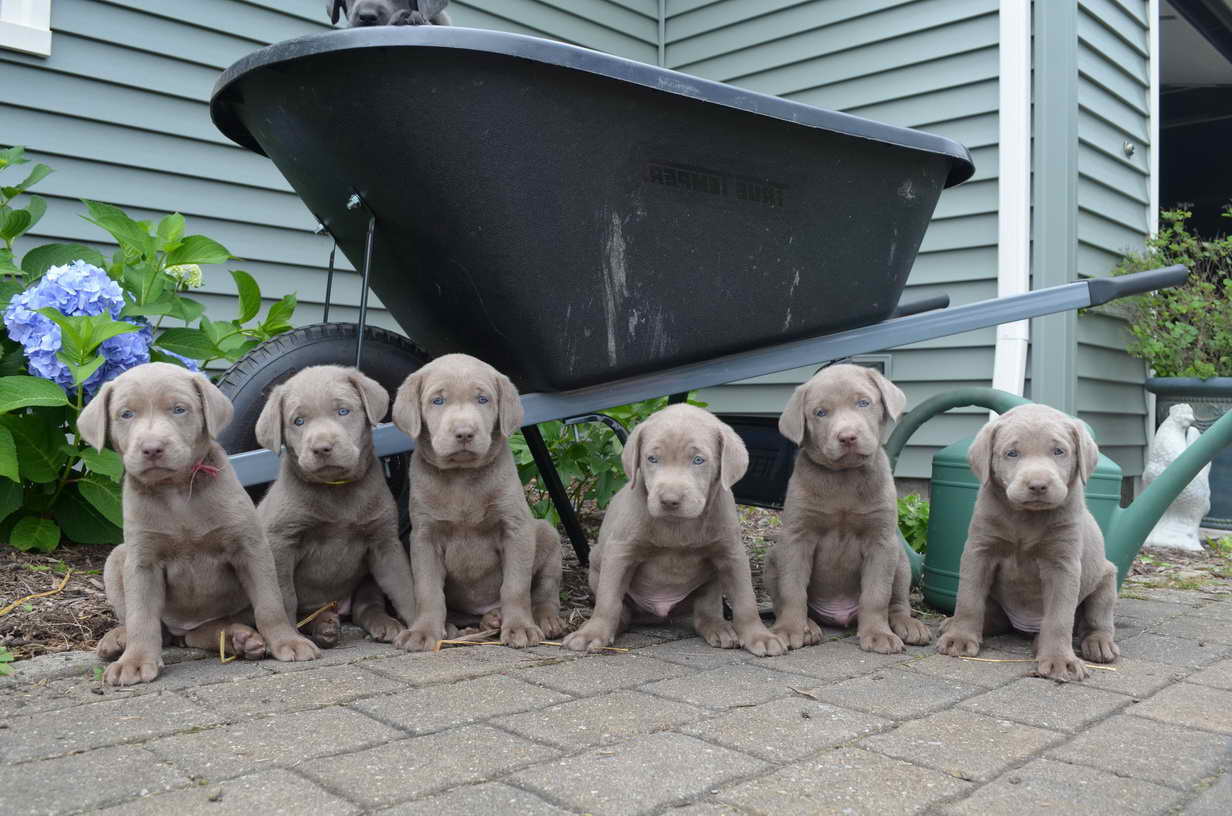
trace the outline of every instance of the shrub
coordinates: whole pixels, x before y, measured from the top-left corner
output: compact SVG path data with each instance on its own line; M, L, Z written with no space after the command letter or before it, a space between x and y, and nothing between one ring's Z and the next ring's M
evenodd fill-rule
M930 507L930 502L915 494L911 494L898 499L898 522L899 528L907 542L917 553L924 554L927 550L927 536Z

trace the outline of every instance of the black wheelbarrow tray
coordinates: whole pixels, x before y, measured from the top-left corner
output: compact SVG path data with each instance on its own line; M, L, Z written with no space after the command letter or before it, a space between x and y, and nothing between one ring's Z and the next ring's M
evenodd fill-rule
M430 356L465 351L506 372L522 390L527 425L1099 302L1180 282L1184 270L1090 281L904 317L898 301L942 189L965 181L975 171L967 150L955 141L772 97L561 43L531 37L456 27L423 26L350 29L306 36L261 49L236 63L218 80L211 102L212 119L226 136L273 161L409 337ZM234 463L246 485L272 480L278 472L274 453L259 451L236 455ZM387 424L375 432L381 455L410 450L414 443Z

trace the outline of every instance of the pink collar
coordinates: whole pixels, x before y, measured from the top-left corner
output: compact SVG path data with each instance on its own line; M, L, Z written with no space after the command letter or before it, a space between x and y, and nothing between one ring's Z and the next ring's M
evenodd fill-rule
M220 468L205 464L203 459L192 466L191 472L194 475L199 472L203 472L207 475L213 477L217 476L220 472Z

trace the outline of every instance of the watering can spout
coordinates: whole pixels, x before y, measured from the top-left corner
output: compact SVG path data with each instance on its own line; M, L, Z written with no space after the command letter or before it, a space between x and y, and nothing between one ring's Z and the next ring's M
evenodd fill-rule
M1228 412L1203 433L1126 508L1120 508L1114 514L1105 537L1107 557L1119 568L1118 584L1124 580L1135 557L1145 540L1168 507L1204 466L1232 442L1232 412Z

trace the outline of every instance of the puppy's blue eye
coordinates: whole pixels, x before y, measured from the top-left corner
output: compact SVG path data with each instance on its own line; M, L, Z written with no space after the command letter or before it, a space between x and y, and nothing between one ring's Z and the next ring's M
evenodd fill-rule
M816 410L816 417L824 417L828 415L828 411L825 408Z
M860 408L865 408L870 406L870 401L866 399L860 399L856 402L856 406Z
M438 396L434 398L431 401L433 405L439 406L444 404L445 400L443 397Z
M704 464L706 460L701 456L699 455L694 457L692 461L694 465L700 465Z
M135 416L135 412L130 409L126 409L120 412L119 417L123 419L130 419Z
M478 404L486 404L489 402L489 398L481 394L478 398Z
M177 415L181 415L187 413L187 408L181 405L176 405L173 409L173 413Z
M301 426L305 423L305 419L302 417L295 417L293 420L293 424L297 426Z
M1019 452L1015 449L1011 449L1006 451L1005 455L1010 458L1016 458L1019 456Z
M1056 448L1053 452L1055 456L1065 456L1065 450L1060 448Z
M650 455L646 458L648 462L654 464L658 463L659 459L656 455Z
M348 408L340 408L337 413L341 416L348 416L352 411Z

